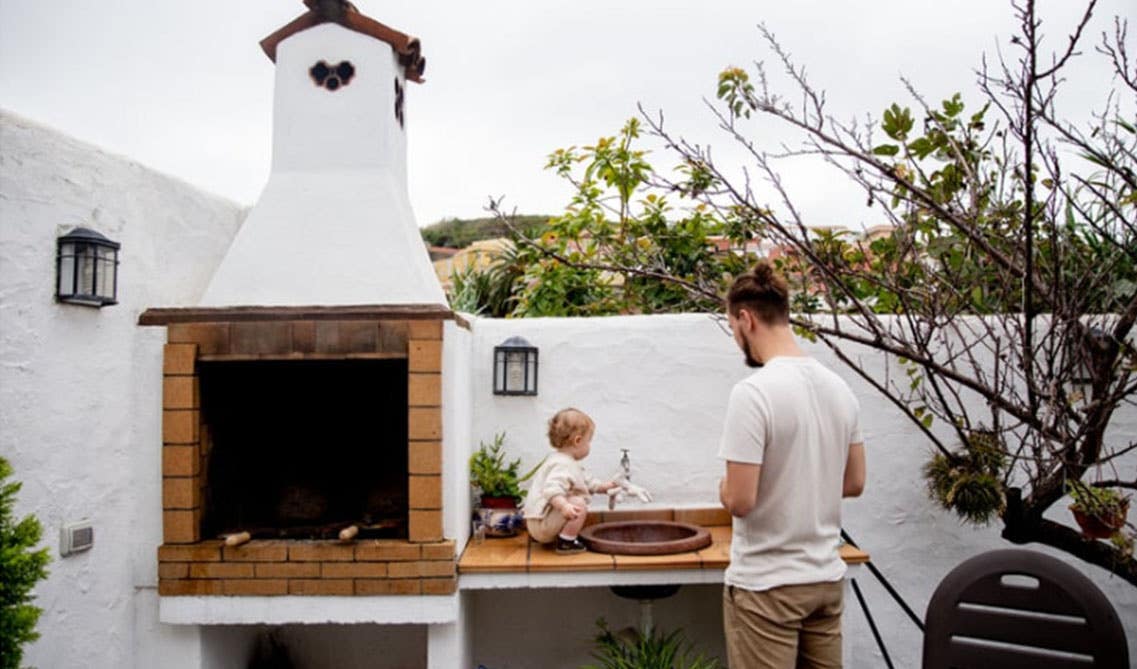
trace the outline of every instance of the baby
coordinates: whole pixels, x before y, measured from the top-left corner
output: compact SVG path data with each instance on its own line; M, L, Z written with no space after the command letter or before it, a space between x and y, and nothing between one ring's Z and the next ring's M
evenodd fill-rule
M595 424L588 415L574 408L567 408L556 413L549 421L548 434L551 446L557 450L545 460L534 476L523 509L529 534L537 542L547 544L556 541L556 552L562 554L583 552L587 547L579 540L578 535L586 520L591 493L608 493L622 487L619 481L600 482L586 475L580 461L589 455Z

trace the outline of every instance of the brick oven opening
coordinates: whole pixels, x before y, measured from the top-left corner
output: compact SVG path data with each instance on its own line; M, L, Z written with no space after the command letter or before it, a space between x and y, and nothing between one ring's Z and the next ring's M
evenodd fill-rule
M349 525L360 527L360 537L407 539L408 516L407 407L407 359L338 359L334 360L206 361L199 362L200 390L205 461L203 495L202 538L210 538L229 533L250 532L253 538L330 538Z

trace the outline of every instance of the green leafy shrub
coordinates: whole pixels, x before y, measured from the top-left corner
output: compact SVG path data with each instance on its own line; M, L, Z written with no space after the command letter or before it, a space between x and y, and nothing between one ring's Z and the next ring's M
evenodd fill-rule
M493 254L493 261L488 267L480 268L472 264L452 274L452 284L449 296L451 307L455 310L486 317L503 318L510 315L516 301L515 295L525 271L523 264L519 261L517 249L511 244Z
M427 244L452 248L464 248L474 242L487 239L509 236L508 228L496 216L488 218L462 219L455 218L442 220L421 229L421 235ZM516 225L534 231L538 235L543 232L549 217L541 215L520 215L516 217Z
M30 550L41 538L42 526L34 516L28 516L17 522L13 515L15 498L22 485L18 482L4 482L13 472L6 459L0 458L0 669L17 669L22 655L21 645L39 638L34 628L43 610L32 605L31 591L36 582L47 577L46 565L49 560L47 549Z
M679 629L666 633L654 630L647 636L635 631L632 635L614 634L608 627L603 617L596 621L600 631L595 638L597 649L591 654L600 664L587 665L582 669L721 669L722 665L716 658L710 658L696 652Z

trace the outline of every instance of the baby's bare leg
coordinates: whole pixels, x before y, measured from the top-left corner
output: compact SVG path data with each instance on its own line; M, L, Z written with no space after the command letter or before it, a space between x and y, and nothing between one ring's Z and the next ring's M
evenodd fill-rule
M576 538L581 530L587 518L587 512L589 501L588 499L580 496L571 496L567 498L567 502L585 510L574 519L567 521L561 532L564 537L568 539Z

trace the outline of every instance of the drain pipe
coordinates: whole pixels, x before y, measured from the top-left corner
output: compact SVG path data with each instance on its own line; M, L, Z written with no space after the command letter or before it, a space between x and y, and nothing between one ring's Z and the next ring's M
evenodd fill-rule
M653 611L654 601L674 595L680 588L680 584L669 584L665 585L614 585L609 587L614 594L625 599L638 601L640 605L640 615L639 630L642 637L646 638L650 636L654 629Z
M642 638L650 638L652 634L654 626L653 617L653 599L640 599L640 629Z

